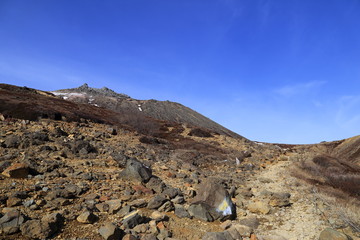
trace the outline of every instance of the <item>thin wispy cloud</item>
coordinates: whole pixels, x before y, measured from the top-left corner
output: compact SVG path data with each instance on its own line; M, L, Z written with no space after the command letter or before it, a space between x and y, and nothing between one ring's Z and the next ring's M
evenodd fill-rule
M304 83L297 84L284 86L280 88L274 90L275 93L284 97L292 97L296 95L300 95L307 94L313 91L314 90L318 89L327 83L326 81L313 81Z

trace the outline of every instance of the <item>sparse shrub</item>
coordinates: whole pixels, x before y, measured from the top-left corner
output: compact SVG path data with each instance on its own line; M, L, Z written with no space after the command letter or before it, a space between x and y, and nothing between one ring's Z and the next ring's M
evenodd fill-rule
M192 128L188 135L191 136L203 137L207 138L209 137L213 137L211 133L203 129L199 128L194 128L193 130Z
M360 197L360 175L350 174L346 174L338 175L335 173L330 173L330 174L326 176L327 180L326 183L331 186L335 188L341 189L343 191L348 193L353 196Z
M331 187L342 190L344 192L356 197L360 197L360 168L356 165L352 163L343 161L343 160L325 155L315 156L312 160L301 161L297 166L304 172L301 177L309 182ZM297 174L298 178L300 175L298 172Z
M330 211L334 213L356 232L360 233L360 206L359 202L360 198L360 167L351 162L325 155L322 155L310 158L304 158L299 162L296 165L293 175L298 178L304 180L317 188L320 192L316 192L316 196L320 198L330 206L331 206Z
M143 136L139 138L139 140L141 143L150 144L163 144L167 143L165 141L154 137L147 136Z

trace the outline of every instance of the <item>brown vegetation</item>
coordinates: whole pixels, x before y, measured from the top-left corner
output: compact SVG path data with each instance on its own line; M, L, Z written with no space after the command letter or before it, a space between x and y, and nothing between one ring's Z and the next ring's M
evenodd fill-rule
M296 173L296 175L302 178L311 183L319 185L325 187L330 187L338 189L352 196L356 197L360 199L360 167L350 162L346 162L340 159L324 155L320 155L322 156L317 156L310 160L301 161L299 166L302 171L301 173Z
M195 128L191 130L188 135L191 136L203 137L207 138L212 137L212 134L208 131L207 131L204 129L199 128Z
M360 232L360 217L359 219L360 207L359 201L360 199L360 167L356 164L350 161L341 159L327 155L317 155L319 156L301 159L296 166L293 175L303 180L312 185L312 190L316 197L326 203L330 208L329 212L342 219L344 223L352 228L356 232Z

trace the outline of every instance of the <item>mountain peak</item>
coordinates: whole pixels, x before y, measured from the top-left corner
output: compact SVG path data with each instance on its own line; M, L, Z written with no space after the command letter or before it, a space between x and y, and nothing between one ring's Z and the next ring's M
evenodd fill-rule
M127 95L122 93L118 93L113 90L106 87L98 88L88 87L90 86L86 83L84 83L84 84L76 88L64 89L58 90L54 92L71 92L84 93L84 92L91 95L101 95L109 97L122 98L129 98L131 97Z

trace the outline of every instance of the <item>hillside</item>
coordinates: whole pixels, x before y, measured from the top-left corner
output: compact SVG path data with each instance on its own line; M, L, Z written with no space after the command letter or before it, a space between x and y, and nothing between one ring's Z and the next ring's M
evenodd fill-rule
M177 103L143 101L139 111L139 101L107 89L93 89L86 86L79 87L91 92L92 98L84 97L81 104L77 89L63 90L61 95L23 87L0 84L0 239L143 239L190 239L301 240L359 239L360 213L360 177L358 137L339 141L308 145L296 145L257 143L235 135L206 127L203 120L197 125L173 120L174 113L167 119L166 108ZM142 113L147 109L147 102L160 117L152 117ZM187 114L192 112L180 105L171 110ZM97 95L101 96L96 102L92 99ZM102 102L107 103L106 108L101 106ZM194 119L202 119L196 113Z
M77 88L65 89L51 92L67 100L82 103L87 103L121 113L126 112L131 112L151 117L155 119L184 124L209 129L219 134L222 134L238 138L243 138L235 133L204 116L193 110L178 103L168 101L146 100L140 100L134 99L125 94L119 94L108 88L104 87L100 89L88 87L87 83Z

